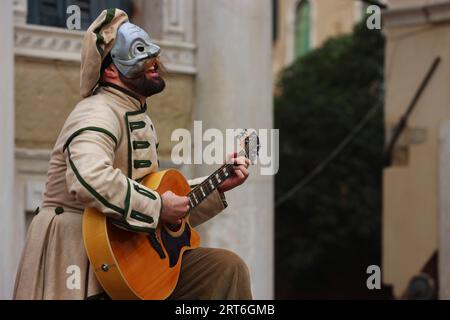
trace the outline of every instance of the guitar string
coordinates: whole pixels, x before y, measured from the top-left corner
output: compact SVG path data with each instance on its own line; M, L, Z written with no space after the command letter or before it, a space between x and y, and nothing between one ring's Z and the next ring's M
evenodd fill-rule
M223 166L206 179L192 190L191 193L194 197L193 200L191 196L191 200L195 207L200 204L203 200L215 190L221 182L225 181L227 178L231 176L231 172L235 164L228 164Z
M234 166L234 163L224 165L217 170L207 178L201 183L194 188L188 195L190 202L194 205L190 205L190 211L196 207L217 188L219 184L227 179L231 176L231 170ZM249 138L249 150L254 148L258 144L257 137L253 136ZM242 151L238 153L238 156L243 156L246 151ZM218 182L217 175L221 181ZM214 186L210 186L211 183ZM194 198L193 200L192 195Z
M220 168L192 190L191 193L197 197L202 200L195 199L191 202L198 204L213 191L217 188L218 180L217 182L216 176L220 176L218 177L225 181L228 177L226 175L231 173L230 170L235 164L229 164L223 166ZM252 149L255 147L254 142L257 142L256 138L253 135L250 139L249 145L252 146L248 149ZM241 156L243 151L242 151L237 155ZM213 184L213 187L210 187L210 184ZM214 184L211 182L215 182ZM205 190L203 190L206 189L206 193Z
M225 165L220 168L192 190L191 193L203 200L202 198L208 196L217 186L210 188L210 184L207 183L212 180L216 180L215 184L219 183L216 178L217 174L221 180L225 180L228 178L227 174L230 174L229 169L230 169L235 165L233 164L228 164L230 165ZM252 136L249 143L250 147L249 149L253 149L255 147L254 143L256 142L257 144L257 138L253 136ZM203 188L204 188L208 191L207 192L201 192ZM237 155L239 156L243 155L243 151L242 151ZM198 206L201 201L196 201ZM207 194L205 195L207 196L203 196L203 193ZM225 168L227 173L226 175L225 173ZM201 193L199 193L199 189L200 191Z

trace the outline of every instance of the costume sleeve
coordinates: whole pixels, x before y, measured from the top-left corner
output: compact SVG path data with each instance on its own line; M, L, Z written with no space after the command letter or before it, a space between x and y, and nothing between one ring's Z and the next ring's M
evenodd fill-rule
M75 195L76 199L87 207L93 207L112 218L112 222L119 226L132 231L141 232L150 232L156 228L162 207L162 199L158 193L128 178L118 169L113 167L114 156L117 140L112 133L104 129L90 127L79 130L71 136L64 147L64 153L67 164L66 181L69 192Z
M216 190L208 196L204 201L191 212L189 220L193 228L209 220L217 215L225 209L228 205L224 194L219 192L220 191ZM191 188L195 187L195 185L199 183L199 179L189 181Z

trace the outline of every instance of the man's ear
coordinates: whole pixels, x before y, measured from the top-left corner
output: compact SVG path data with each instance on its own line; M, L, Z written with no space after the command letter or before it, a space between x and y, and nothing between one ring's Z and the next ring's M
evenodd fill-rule
M116 67L112 62L104 71L103 77L104 75L105 80L111 79L115 79L119 78L119 76L118 71Z

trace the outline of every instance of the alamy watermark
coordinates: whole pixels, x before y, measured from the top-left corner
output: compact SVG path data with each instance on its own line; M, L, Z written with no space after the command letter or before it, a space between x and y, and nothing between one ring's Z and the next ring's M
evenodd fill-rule
M81 30L81 10L79 6L77 5L69 5L66 10L66 15L67 13L68 17L66 21L66 25L67 29L72 30Z
M367 267L366 272L366 273L370 275L367 279L366 281L366 285L369 290L373 290L375 289L380 290L381 288L381 268L377 265L371 265Z
M367 16L366 23L366 27L370 30L375 30L373 29L380 30L381 28L381 9L379 6L375 5L371 5L367 7L366 12Z
M75 265L69 265L66 270L66 274L68 274L66 281L66 285L67 289L72 290L80 290L81 288L81 270L79 266Z
M173 148L171 154L171 160L176 165L182 165L203 164L212 165L223 164L224 160L228 154L235 152L240 153L245 157L245 139L239 139L242 135L243 129L226 129L224 134L220 129L208 129L203 132L203 128L202 121L194 121L193 135L189 130L180 128L173 131L171 137L171 142L177 142ZM257 145L254 138L249 143L250 153L257 153L257 157L251 157L253 164L260 164L260 175L275 175L279 169L279 129L261 129L257 130L251 129L247 132L254 131L258 138Z
M67 29L72 30L81 30L81 8L77 5L69 5L66 10L67 17L66 22ZM377 5L371 5L366 8L366 14L368 15L366 21L366 25L369 30L375 30L373 29L381 30L381 8Z

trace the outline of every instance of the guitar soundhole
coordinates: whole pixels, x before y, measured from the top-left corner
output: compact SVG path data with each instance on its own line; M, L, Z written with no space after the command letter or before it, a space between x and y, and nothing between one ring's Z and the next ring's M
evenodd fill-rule
M189 224L185 224L185 229L183 233L180 237L175 238L168 234L165 228L161 228L161 239L166 250L169 256L169 266L170 268L174 267L177 263L180 255L181 249L184 247L189 247L190 245L191 232Z

